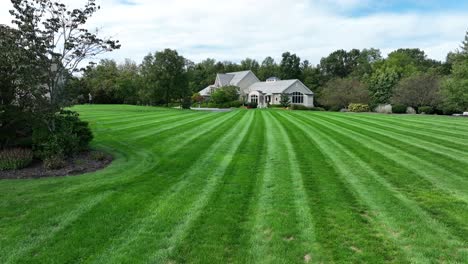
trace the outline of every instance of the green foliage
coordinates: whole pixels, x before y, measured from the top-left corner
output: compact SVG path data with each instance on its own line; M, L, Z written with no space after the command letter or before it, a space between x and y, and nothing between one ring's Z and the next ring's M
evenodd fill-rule
M459 112L468 111L468 59L464 60L458 61L453 65L452 75L448 79L444 81L442 86L443 106L446 112Z
M377 70L371 77L368 82L368 86L371 98L372 105L385 104L389 103L391 98L393 94L393 89L399 81L399 75L395 69L385 68L386 69Z
M279 70L279 66L278 66L275 61L272 57L268 57L264 59L258 71L258 77L259 79L264 81L265 80L268 78L275 76L280 76Z
M290 52L286 52L282 54L282 60L280 64L279 71L280 69L280 77L283 79L299 79L301 78L301 74L300 59L296 54L291 54Z
M258 107L258 104L255 102L250 102L246 104L247 108L249 108L254 109Z
M345 79L338 78L333 80L329 81L323 89L318 100L320 104L325 106L328 108L337 108L339 109L347 107L351 103L358 103L367 104L369 101L369 93L366 85L360 81L356 79L349 78Z
M370 110L369 105L366 104L352 103L350 105L349 103L348 110L351 112L369 112Z
M257 75L258 72L260 67L259 63L255 60L250 58L246 58L245 60L242 60L240 66L241 70L250 70L255 74Z
M189 96L185 97L182 100L181 105L182 109L190 109L192 105L192 102L191 97L187 97Z
M309 108L301 104L291 104L290 106L291 110L309 110Z
M53 154L55 155L48 156L44 158L43 162L43 166L47 169L53 170L63 168L66 164L65 157L61 154Z
M407 106L402 104L397 104L399 103L392 105L392 113L399 114L405 114L407 111Z
M153 54L149 54L144 58L141 69L144 80L144 91L141 93L145 96L145 101L152 105L159 104L164 104L167 106L174 100L180 99L191 94L191 93L188 81L188 74L186 69L187 61L184 57L179 55L177 51L169 49L165 49L164 51L159 51Z
M409 106L416 108L425 105L434 107L440 104L441 100L440 89L440 77L436 75L427 73L421 73L423 74L418 74L402 79L395 88L393 94L391 101L394 103L401 104Z
M32 162L33 158L33 154L32 150L28 149L20 148L14 148L10 149L4 149L0 150L0 171L7 170L15 170L24 168L28 166Z
M310 108L309 109L309 110L314 111L326 111L326 109L322 107L312 107Z
M76 112L62 110L62 111L54 115L49 125L39 124L36 125L33 130L33 149L36 155L42 159L53 157L70 156L87 149L89 144L93 138L92 132L88 126L88 123L80 120Z
M45 71L44 77L46 81L37 84L45 88L50 98L51 104L57 109L64 105L63 92L65 79L72 74L81 70L80 63L97 55L120 48L119 41L101 38L85 26L89 18L93 16L100 8L93 0L85 1L84 7L71 9L59 1L49 0L11 0L13 7L10 13L13 17L13 22L20 32L21 37L24 41L21 46L26 50L38 53L36 57L41 67L36 67L35 72L30 72L22 76L34 78L41 75L38 71Z
M234 101L238 101L239 99L239 87L233 86L224 86L226 87L219 88L214 91L211 95L211 101L216 104L223 104L228 103Z
M434 108L430 106L420 106L422 107L418 107L418 113L421 114L434 114L435 112L434 113Z
M464 39L462 42L461 48L462 50L462 54L463 52L466 56L468 53L468 31L466 31Z
M291 102L290 98L288 94L282 93L280 96L280 105L283 107L289 107L291 103Z

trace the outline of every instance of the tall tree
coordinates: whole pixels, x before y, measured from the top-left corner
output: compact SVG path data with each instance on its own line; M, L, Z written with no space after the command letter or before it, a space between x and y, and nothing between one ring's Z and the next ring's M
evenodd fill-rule
M450 77L443 83L443 87L442 92L444 99L444 108L448 109L450 113L451 111L457 112L468 111L468 60L466 59L455 62L453 66L452 73Z
M280 74L282 79L300 79L301 77L301 69L300 65L301 59L295 54L291 54L290 52L286 52L282 54L282 60L280 64Z
M380 104L385 104L390 103L390 100L393 94L393 90L395 86L398 82L400 78L396 70L392 68L386 68L378 70L373 74L368 82L369 90L371 98L371 102L374 106Z
M465 37L462 43L461 48L463 53L468 54L468 29L465 35Z
M320 63L320 67L323 75L328 77L329 79L338 77L339 78L344 78L348 76L355 70L358 65L361 58L361 53L358 49L353 49L348 52L344 50L338 50L332 53L328 56L321 59Z
M279 68L277 64L273 58L269 56L263 60L261 65L258 71L258 76L260 80L266 80L267 78L274 77L279 77Z
M440 102L440 77L434 74L430 73L423 73L421 74L414 75L401 80L395 88L392 99L392 103L396 103L417 108L421 106L429 106L436 107Z
M250 70L255 74L257 75L260 67L259 63L255 60L250 58L247 58L243 60L242 59L240 67L242 71L243 70Z
M369 104L369 94L367 86L363 83L356 79L349 78L341 79L343 78L338 78L330 81L326 84L322 91L319 99L319 103L329 108L334 110L338 110L342 108L346 108L351 103L356 103Z
M146 76L149 82L152 83L150 88L153 96L157 99L161 99L168 106L172 100L181 99L192 94L189 88L187 76L186 59L178 54L176 50L166 49L164 51L156 52L154 55L150 54L145 58L145 62L142 66L142 71Z
M70 9L64 4L58 1L48 0L11 0L14 9L10 11L14 18L13 23L18 27L20 34L20 38L26 39L28 44L25 48L38 50L43 56L43 60L44 68L47 72L47 82L43 84L46 85L53 105L59 105L61 89L64 87L64 76L78 71L82 61L94 56L120 48L120 44L116 41L111 39L103 39L98 37L98 32L91 32L85 26L89 18L101 8L95 4L95 0L87 0L83 8Z

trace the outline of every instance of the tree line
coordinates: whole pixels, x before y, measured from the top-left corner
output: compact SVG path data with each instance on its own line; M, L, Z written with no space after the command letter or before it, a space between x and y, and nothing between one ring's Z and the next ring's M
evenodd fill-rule
M298 55L287 52L283 53L280 61L276 62L272 57L266 57L261 63L248 57L239 63L228 61L218 61L208 58L197 64L183 57L175 50L167 49L148 54L140 64L127 59L120 64L113 60L103 59L99 64L88 67L82 76L73 78L67 86L69 97L74 103L85 103L90 101L94 103L160 105L166 105L183 101L214 82L217 73L251 70L263 81L273 76L283 79L299 79L315 93L317 106L322 106L329 110L339 110L346 107L351 103L368 104L372 109L381 104L402 105L416 109L420 107L430 107L433 112L449 114L467 110L468 106L467 90L468 72L468 31L460 48L448 54L447 59L443 62L428 58L424 51L416 48L396 50L383 57L380 50L372 48L366 49L338 50L321 59L319 65L313 65L307 60L302 60Z

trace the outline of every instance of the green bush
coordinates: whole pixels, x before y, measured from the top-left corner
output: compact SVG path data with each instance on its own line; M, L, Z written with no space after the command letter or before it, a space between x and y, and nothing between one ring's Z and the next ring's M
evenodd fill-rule
M310 111L327 111L322 107L312 107L308 109L312 110Z
M254 102L249 102L251 103L247 103L246 105L249 109L250 108L254 109L258 107L258 104Z
M269 108L284 108L282 105L278 104L271 104L270 103Z
M182 100L181 104L181 108L184 109L190 109L192 105L192 101L191 97L184 97Z
M292 110L309 110L309 108L301 104L291 104L290 106Z
M63 155L57 154L58 155L54 155L46 157L43 161L43 164L46 169L58 169L62 168L66 165L65 158Z
M399 114L405 114L407 110L407 106L406 106L402 104L395 104L393 105L392 106L392 113Z
M349 103L348 110L351 112L369 112L370 110L369 105L365 104L361 104L351 103L350 105Z
M226 86L215 90L211 95L211 101L216 104L224 104L229 103L235 101L239 99L239 89L241 88L234 86Z
M463 112L460 109L451 105L444 105L442 108L442 113L445 115L450 115L457 114Z
M339 112L342 108L339 106L333 106L331 107L327 110L334 112Z
M32 150L28 149L16 148L12 148L14 149L5 149L0 151L0 170L14 170L21 169L26 167L32 162L33 158L33 154Z
M434 114L434 108L430 106L422 106L418 108L418 113L421 114Z
M54 115L50 120L48 125L43 124L37 125L33 128L33 148L35 155L44 160L51 157L58 157L62 156L66 157L71 156L81 151L86 150L93 137L92 133L88 125L88 123L80 120L76 112L64 110Z

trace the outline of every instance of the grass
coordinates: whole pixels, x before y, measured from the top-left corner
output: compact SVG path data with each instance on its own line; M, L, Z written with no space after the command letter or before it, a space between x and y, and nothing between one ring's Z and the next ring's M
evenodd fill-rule
M224 113L197 112L134 106L96 106L74 107L91 125L95 134L94 147L115 155L115 161L105 170L80 176L34 180L0 180L0 263L316 263L383 262L406 263L468 263L468 119L433 116L359 114L272 110L241 110Z

